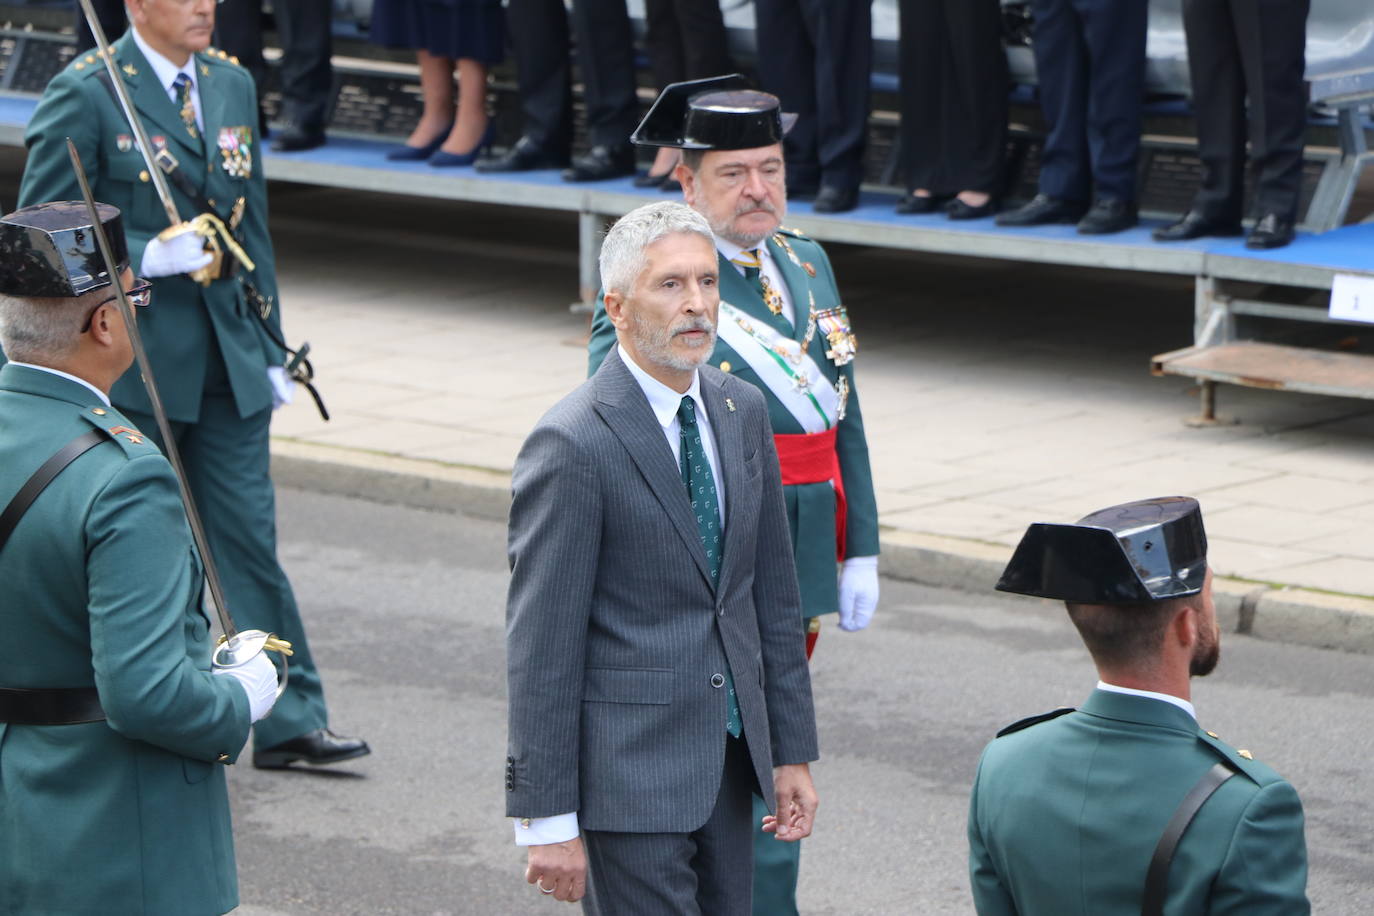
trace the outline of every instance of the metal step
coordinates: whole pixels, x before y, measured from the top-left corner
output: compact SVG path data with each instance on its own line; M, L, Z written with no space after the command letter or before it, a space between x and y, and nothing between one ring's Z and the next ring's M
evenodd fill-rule
M1161 354L1152 358L1151 373L1156 376L1177 375L1213 382L1276 390L1344 397L1374 399L1374 356L1248 341L1208 347L1190 347Z

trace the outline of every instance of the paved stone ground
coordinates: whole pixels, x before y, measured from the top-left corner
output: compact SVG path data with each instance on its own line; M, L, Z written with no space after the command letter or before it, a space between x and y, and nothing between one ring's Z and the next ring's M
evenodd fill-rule
M1363 537L1374 519L1374 403L1233 388L1221 388L1221 412L1239 423L1197 430L1182 422L1197 409L1196 390L1188 380L1151 378L1149 357L1191 342L1191 281L1179 278L908 254L876 249L836 248L833 259L861 341L859 384L872 449L882 522L895 532L938 536L974 545L1012 546L1029 521L1066 521L1114 501L1174 493L1195 495L1205 507L1215 569L1228 577L1374 597L1374 538ZM274 186L274 224L290 338L311 340L321 384L336 418L325 425L304 400L280 413L273 430L279 438L508 473L523 436L545 409L584 377L586 318L567 310L576 287L574 226L566 215L369 196L297 186Z

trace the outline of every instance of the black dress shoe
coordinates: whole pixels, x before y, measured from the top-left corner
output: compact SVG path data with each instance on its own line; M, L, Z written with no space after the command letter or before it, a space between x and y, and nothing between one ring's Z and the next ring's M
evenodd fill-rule
M1264 214L1252 229L1245 242L1246 247L1252 249L1271 249L1286 246L1295 239L1295 228L1293 222L1271 212Z
M896 205L895 212L901 215L934 213L948 203L949 197L932 195L920 196L908 193Z
M998 204L997 200L991 196L983 205L975 206L971 205L956 197L948 202L945 207L945 212L950 220L969 220L985 218L992 216L997 212Z
M302 151L319 147L325 144L326 138L325 132L321 129L307 129L293 124L284 128L272 144L272 150L279 152L289 152Z
M843 188L831 185L824 185L819 190L812 205L813 212L820 213L837 213L851 211L858 205L858 187Z
M560 168L565 167L568 163L567 155L553 152L545 149L529 137L523 136L502 155L480 159L475 165L476 171L486 173L513 172Z
M1184 241L1206 236L1239 236L1243 230L1239 221L1213 220L1196 211L1190 211L1177 221L1169 226L1157 228L1151 233L1154 241L1163 242Z
M1138 222L1137 210L1134 202L1111 198L1097 198L1089 211L1077 224L1077 233L1088 235L1099 235L1117 233L1136 226Z
M338 736L325 727L304 734L268 748L254 749L253 766L260 769L284 769L297 760L313 765L331 764L364 756L371 752L366 742L360 739Z
M562 174L563 181L576 182L603 181L634 174L634 149L627 143L616 147L604 145L593 146L582 156L574 160L570 168L565 169Z
M1045 194L1037 194L1033 199L1018 209L1001 213L996 218L996 224L1000 226L1022 227L1049 224L1075 223L1084 215L1086 207L1080 202L1051 197Z

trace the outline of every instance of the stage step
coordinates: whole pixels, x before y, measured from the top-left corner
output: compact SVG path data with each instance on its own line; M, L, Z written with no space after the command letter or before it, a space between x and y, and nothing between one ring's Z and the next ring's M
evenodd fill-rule
M1174 375L1190 377L1209 382L1332 396L1374 399L1374 356L1248 341L1208 347L1190 347L1153 356L1151 370L1155 376Z

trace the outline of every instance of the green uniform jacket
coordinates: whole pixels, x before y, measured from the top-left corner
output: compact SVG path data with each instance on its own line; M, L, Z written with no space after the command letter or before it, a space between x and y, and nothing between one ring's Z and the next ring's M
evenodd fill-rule
M770 313L757 290L719 253L721 299L801 341L805 332L805 319L812 295L818 312L841 305L831 264L819 243L789 230L779 231L801 263L812 267L814 275L795 263L775 235L767 244L787 284L799 325L790 330L783 319ZM809 617L838 611L834 490L827 482L784 486L803 604L803 615ZM879 554L878 518L865 432L852 362L839 368L826 355L824 336L817 332L808 351L832 385L843 375L851 385L845 419L840 422L836 445L847 501L846 556L870 556ZM804 430L782 402L778 400L740 354L719 338L709 363L751 383L764 391L774 434L801 434ZM599 296L589 343L589 374L595 372L615 343L615 333Z
M0 912L49 916L194 916L224 913L237 904L237 884L223 762L233 762L249 735L249 704L238 683L210 675L210 623L201 607L201 574L172 470L155 444L123 431L70 464L34 502L0 553L0 633L0 687L97 687L108 721L58 726L0 725ZM111 429L131 424L78 383L30 367L0 367L0 504L5 506L34 470L71 440L95 427Z
M232 206L242 196L246 207L240 229L244 247L256 264L255 285L275 302L277 292L258 133L258 108L253 80L246 70L208 51L194 55L204 128L194 139L129 32L112 46L124 81L154 146L164 143L180 163L180 168L227 223ZM69 136L77 146L97 200L121 209L134 273L138 272L147 243L169 224L125 118L102 79L103 61L95 53L79 56L49 84L24 134L29 153L20 192L20 206L82 198L64 142ZM217 340L228 373L239 415L243 418L273 405L266 367L281 364L283 356L247 306L238 277L215 280L206 288L185 275L156 278L152 305L139 315L140 326L169 417L175 421L198 421L208 353ZM113 387L112 400L119 407L150 415L152 411L135 366ZM172 193L182 219L194 217L202 209L172 185ZM268 319L280 337L280 310L274 306Z
M1292 916L1311 912L1305 894L1307 866L1302 807L1295 789L1267 766L1249 759L1201 729L1187 712L1165 701L1098 690L1079 711L1034 724L994 740L984 751L972 794L968 826L971 880L977 913L990 916L1139 916L1149 861L1165 827L1190 789L1221 759L1238 769L1203 805L1181 839L1169 872L1164 912L1170 916Z

